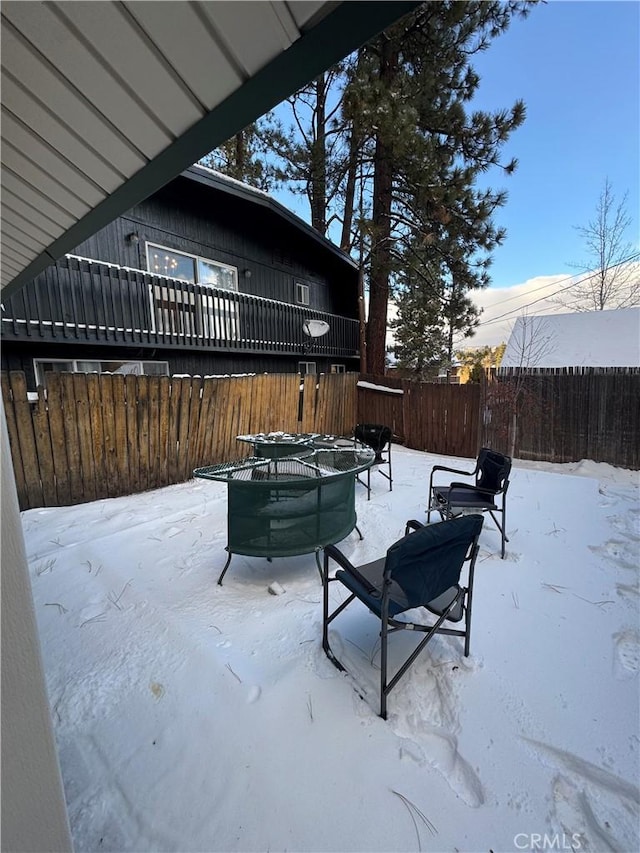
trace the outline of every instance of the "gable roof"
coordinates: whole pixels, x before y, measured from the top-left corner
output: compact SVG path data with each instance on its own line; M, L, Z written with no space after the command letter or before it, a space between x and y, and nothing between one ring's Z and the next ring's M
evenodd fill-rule
M588 367L640 367L640 308L621 309L538 316L519 317L514 324L500 367L543 368Z
M318 245L321 249L325 250L342 262L346 263L354 269L358 268L356 262L348 254L306 222L266 192L206 167L196 164L182 173L181 177L195 181L213 190L231 195L271 213L278 218L297 229Z

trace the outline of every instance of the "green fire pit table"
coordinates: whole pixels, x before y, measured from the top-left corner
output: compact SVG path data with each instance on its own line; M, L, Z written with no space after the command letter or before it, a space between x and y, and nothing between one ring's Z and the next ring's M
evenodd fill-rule
M228 489L228 558L218 580L220 585L234 554L272 558L315 553L319 572L323 574L318 552L326 545L339 542L355 529L362 536L356 525L355 496L356 475L370 467L376 457L370 448L356 448L351 441L349 448L314 449L308 446L301 447L297 456L267 458L254 456L239 460L195 469L194 477L226 482Z

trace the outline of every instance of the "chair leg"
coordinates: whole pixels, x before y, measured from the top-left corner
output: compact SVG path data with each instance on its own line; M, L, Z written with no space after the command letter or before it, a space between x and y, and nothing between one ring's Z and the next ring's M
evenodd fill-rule
M387 719L387 663L388 659L387 655L388 627L386 618L383 617L381 631L381 669L380 692L380 717L385 720Z
M222 585L222 581L231 561L232 556L231 552L229 552L227 560L223 569L218 579L217 583L218 585Z
M335 656L329 645L328 634L328 629L329 623L356 597L352 594L329 616L329 584L331 579L329 577L329 560L325 553L323 572L321 572L323 581L323 623L322 646L325 653L329 659L338 670L345 672L345 668Z
M503 509L498 511L502 513L502 524L500 524L493 511L489 510L490 514L501 534L501 558L504 559L505 555L505 543L509 542L509 539L506 534L506 509L504 506Z
M371 485L370 482L370 467L367 471L367 482L364 482L364 480L360 479L359 475L356 475L356 481L365 486L367 490L367 500L370 500Z
M320 576L321 582L324 582L324 578L323 569L321 564L319 555L320 555L321 548L315 548L315 557L317 566Z
M470 587L465 594L467 598L465 612L465 633L464 652L464 656L468 657L470 653L470 640L471 620L472 598L472 592Z

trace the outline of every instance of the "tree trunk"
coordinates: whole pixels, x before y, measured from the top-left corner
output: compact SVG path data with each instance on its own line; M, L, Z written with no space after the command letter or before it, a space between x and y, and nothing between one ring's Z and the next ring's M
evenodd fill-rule
M344 206L343 224L340 244L340 248L347 253L351 251L351 232L353 224L353 216L355 204L355 196L357 172L358 160L358 142L355 127L352 123L349 145L349 154Z
M367 360L368 370L373 374L384 375L386 351L385 345L391 260L391 217L393 192L393 158L392 143L385 138L385 134L379 130L377 134L374 157L373 203L369 314L367 329ZM389 89L397 72L398 60L397 49L389 39L383 39L380 60L380 78L382 85Z
M365 312L364 289L364 271L361 262L358 275L358 300L359 322L360 369L360 373L365 375L368 371L367 366L366 325Z
M326 116L326 79L324 73L315 81L316 99L315 122L315 137L312 145L310 166L311 170L310 183L311 221L312 227L322 234L326 234Z

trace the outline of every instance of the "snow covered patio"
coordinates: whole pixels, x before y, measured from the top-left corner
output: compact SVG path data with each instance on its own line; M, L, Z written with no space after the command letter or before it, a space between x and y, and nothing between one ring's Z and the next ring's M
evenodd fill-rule
M464 658L460 639L436 636L389 699L389 722L377 718L376 620L355 604L335 624L332 640L370 704L357 696L353 679L339 674L321 651L321 587L313 555L273 560L235 556L222 588L214 583L226 559L226 485L198 480L142 494L72 507L28 510L22 516L50 700L76 851L504 851L554 849L637 851L640 847L638 668L640 651L638 473L587 462L559 466L515 461L508 498L506 560L499 559L500 536L487 516L476 573L470 658ZM394 489L373 473L371 502L361 486L355 496L363 542L353 532L340 546L356 564L382 555L412 517L423 520L430 468L437 463L472 469L472 462L393 447ZM412 640L408 632L393 638L404 646Z

